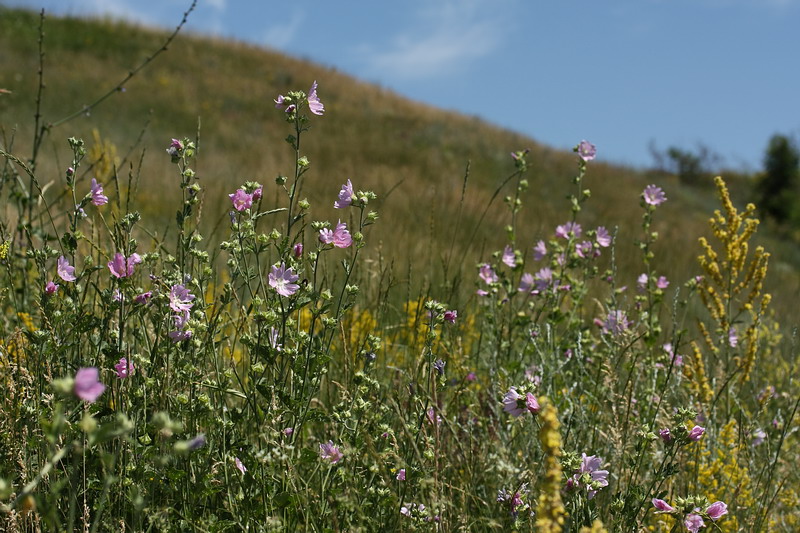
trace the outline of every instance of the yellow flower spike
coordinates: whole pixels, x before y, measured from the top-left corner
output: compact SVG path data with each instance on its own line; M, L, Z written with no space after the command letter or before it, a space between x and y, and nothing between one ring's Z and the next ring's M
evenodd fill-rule
M566 515L561 496L562 471L559 459L561 455L561 437L559 431L560 424L556 409L546 397L540 397L539 401L541 409L539 415L541 426L539 433L539 437L544 454L545 473L540 484L540 494L537 507L535 527L540 533L561 533Z
M607 529L604 526L601 520L597 519L593 522L591 527L583 526L579 531L579 533L607 533Z

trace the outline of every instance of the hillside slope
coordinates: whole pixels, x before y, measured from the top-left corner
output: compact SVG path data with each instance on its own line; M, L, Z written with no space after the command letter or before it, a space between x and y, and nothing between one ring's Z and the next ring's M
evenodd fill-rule
M529 186L520 217L517 247L528 251L539 238L546 238L569 217L567 199L576 170L576 155L552 150L531 139L473 118L419 104L331 69L244 44L181 33L171 46L118 93L90 113L51 129L37 170L43 182L55 182L47 194L58 195L60 177L69 159L68 137L83 137L91 147L94 129L117 148L123 176L144 156L136 207L144 214L144 223L158 231L170 221L180 201L176 172L163 152L172 137L194 137L200 123L200 159L195 167L205 191L204 207L206 220L220 220L231 206L226 195L247 179L265 184L265 198L279 202L274 177L293 171L292 152L283 140L290 130L272 102L276 95L294 89L306 90L316 79L326 111L302 140L312 165L304 192L311 201L314 220L336 219L332 205L341 184L350 178L357 189L373 189L379 196L375 207L382 217L368 236L370 254L382 253L385 262L394 262L394 277L405 280L411 271L411 290L442 282L442 262L464 266L463 295L472 293L475 263L506 244L503 229L510 219L501 199L513 190L501 190L472 242L470 238L498 185L514 170L509 151L530 148ZM45 24L43 121L51 122L67 116L109 89L163 43L167 33L116 22L47 17ZM8 148L14 131L13 152L24 158L30 154L38 79L38 14L0 7L0 86L12 92L0 97L0 120ZM656 177L623 167L604 164L600 145L599 160L592 163L585 184L593 193L579 219L585 227L618 227L617 265L621 284L633 285L642 267L634 241L641 233L640 193ZM655 253L670 258L669 278L680 282L695 274L696 236L708 233L706 220L717 204L709 190L682 189L673 177L658 177L670 200L658 212L653 226L661 236ZM773 270L771 285L790 298L798 294L797 270L788 264ZM469 179L464 189L465 170L469 162ZM451 268L447 278L459 278ZM776 242L766 244L775 252Z

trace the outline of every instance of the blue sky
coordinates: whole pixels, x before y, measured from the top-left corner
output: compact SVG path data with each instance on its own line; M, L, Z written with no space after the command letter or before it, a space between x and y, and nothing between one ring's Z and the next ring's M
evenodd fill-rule
M652 164L648 144L696 149L700 142L722 157L728 167L758 170L769 137L776 132L800 137L800 0L608 0L604 2L536 0L295 0L200 0L187 26L191 31L231 37L304 57L391 89L410 98L483 118L558 148L570 148L583 138L597 144L599 159L642 166ZM191 0L0 0L4 4L42 8L52 13L111 15L151 25L174 27ZM320 80L320 94L324 102L324 80Z

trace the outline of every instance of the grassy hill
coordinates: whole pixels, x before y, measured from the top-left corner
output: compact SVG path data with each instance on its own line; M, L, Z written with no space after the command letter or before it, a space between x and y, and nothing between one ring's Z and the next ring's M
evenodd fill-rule
M196 169L204 189L205 220L220 220L230 207L227 194L248 179L266 184L266 199L278 198L274 177L293 171L292 153L283 141L289 128L271 102L279 92L308 88L315 79L327 111L302 142L313 164L306 187L315 220L336 219L332 204L341 184L351 178L356 188L376 191L381 219L369 236L373 255L378 249L394 265L395 277L405 280L411 271L411 290L442 283L441 263L450 262L449 279L458 284L452 265L464 266L464 294L471 293L476 263L506 245L502 229L510 220L501 200L512 188L501 191L479 228L481 216L497 188L514 169L509 151L530 148L529 187L519 219L518 247L525 250L564 221L577 158L478 119L416 103L332 69L245 44L181 33L170 47L119 92L90 113L53 128L45 142L38 172L44 182L53 182L48 194L57 195L69 156L67 137L81 137L92 147L94 128L102 140L116 147L120 176L142 163L136 205L151 228L162 233L180 202L173 168L162 152L172 137L193 137L200 126L200 154ZM711 188L685 188L672 176L656 175L594 161L584 184L593 194L579 220L586 227L619 227L617 258L622 283L632 285L642 266L634 240L641 232L639 197L645 185L657 181L670 199L659 211L653 226L660 235L655 254L670 257L668 278L682 281L697 272L695 235L708 234L707 219L717 205ZM44 41L44 88L41 113L45 124L68 116L110 89L163 42L168 33L112 21L46 17ZM0 97L0 120L8 148L24 159L30 155L37 88L39 15L0 7L0 86L12 92ZM774 257L770 285L791 299L798 294L796 251L761 233ZM733 197L743 201L749 193L741 183L732 187Z

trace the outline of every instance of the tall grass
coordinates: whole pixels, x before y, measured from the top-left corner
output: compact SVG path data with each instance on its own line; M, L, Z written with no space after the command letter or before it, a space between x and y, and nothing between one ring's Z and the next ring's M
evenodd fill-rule
M2 151L2 341L0 375L7 398L0 408L0 518L6 530L33 531L406 531L621 531L656 530L791 531L797 528L797 362L794 339L776 322L767 282L770 254L755 245L753 207L736 208L724 180L717 179L711 224L697 225L670 184L648 185L640 175L597 163L591 143L581 142L573 155L560 154L462 117L449 118L320 70L298 85L290 74L245 81L251 90L212 100L214 79L190 77L202 58L225 73L258 72L265 56L272 59L271 72L295 72L289 60L237 45L179 39L152 62L143 46L156 35L144 29L64 19L44 39L74 61L45 62L45 80L64 67L89 84L91 60L148 64L118 95L114 133L101 105L80 121L88 134L59 137L63 127L6 130ZM37 39L37 20L24 12L3 12L21 73L26 53L45 58L22 37ZM141 138L143 100L135 92L163 76L165 90ZM36 104L44 126L63 114L48 97L50 84ZM99 52L86 62L73 36L80 35ZM210 102L200 126L189 109ZM141 150L153 133L161 131L156 150ZM704 245L685 252L701 235ZM682 265L680 256L703 254ZM23 83L7 86L19 96Z

